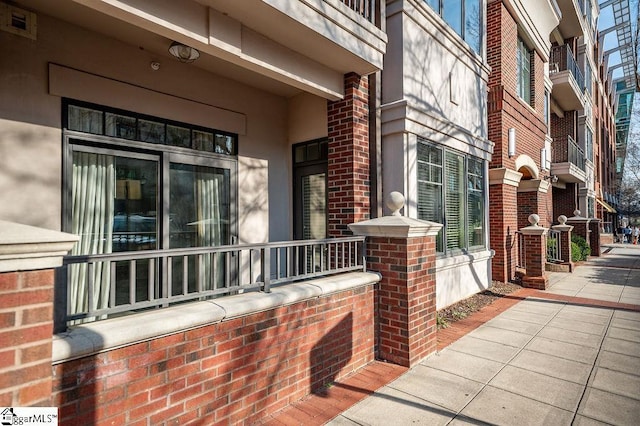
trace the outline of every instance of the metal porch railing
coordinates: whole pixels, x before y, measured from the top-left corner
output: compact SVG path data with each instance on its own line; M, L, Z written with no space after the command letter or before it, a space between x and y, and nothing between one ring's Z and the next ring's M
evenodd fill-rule
M526 263L524 239L524 235L520 231L516 231L514 237L515 241L514 241L516 248L515 252L516 258L515 267L519 269L526 269Z
M550 229L547 235L547 261L557 263L563 262L563 259L561 257L561 233L562 232Z
M56 301L55 326L56 332L63 331L69 323L85 322L195 300L202 300L234 294L249 290L269 292L271 286L307 279L341 273L366 270L366 249L364 237L346 237L318 240L304 240L284 242L159 250L136 251L91 255L66 256L56 275ZM85 296L77 296L81 291Z

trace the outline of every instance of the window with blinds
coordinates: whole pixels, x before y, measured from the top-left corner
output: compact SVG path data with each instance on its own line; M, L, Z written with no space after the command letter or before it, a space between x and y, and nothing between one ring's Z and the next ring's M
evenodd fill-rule
M468 184L467 189L468 242L468 247L475 247L484 246L485 240L485 224L484 191L484 165L482 161L478 159L469 157L467 161L467 180Z
M446 152L445 173L446 177L445 216L446 244L448 250L465 248L464 235L465 210L464 195L464 156L451 152Z
M431 144L424 140L419 140L417 166L418 180L417 184L418 194L418 218L444 224L443 228L437 236L436 247L438 252L450 252L464 249L484 247L486 243L485 232L485 185L484 160L469 156Z
M418 165L417 169L418 175L418 218L422 220L426 220L439 223L443 223L443 192L442 188L443 176L443 154L442 149L423 143L418 143ZM436 251L443 252L443 231L441 230L436 238Z

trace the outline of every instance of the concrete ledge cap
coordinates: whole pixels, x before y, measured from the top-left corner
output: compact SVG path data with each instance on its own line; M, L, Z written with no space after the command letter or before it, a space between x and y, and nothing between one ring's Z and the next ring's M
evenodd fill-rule
M33 270L54 268L62 265L62 259L72 248L79 237L71 234L15 223L0 220L0 272L8 272L26 270Z
M548 228L541 227L536 225L533 225L520 229L520 232L525 235L547 235L548 231Z
M348 224L349 228L355 235L374 237L405 238L411 237L434 236L439 232L443 225L438 223L420 220L402 216L386 216L357 223Z
M568 225L554 225L553 224L552 229L565 232L573 230L574 226Z
M54 335L52 349L52 362L55 364L96 354L200 327L217 323L243 315L247 315L319 297L337 292L370 285L380 281L380 275L368 272L353 272L274 287L271 293L251 292L216 299L185 304L71 327L67 332Z

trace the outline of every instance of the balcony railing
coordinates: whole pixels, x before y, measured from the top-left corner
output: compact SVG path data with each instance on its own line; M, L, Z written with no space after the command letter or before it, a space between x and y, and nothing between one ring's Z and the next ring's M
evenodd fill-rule
M566 139L557 139L554 141L553 158L553 163L564 163L568 162L577 166L580 170L585 171L585 157L584 152L576 143L571 136L567 136Z
M341 2L368 20L368 21L373 22L374 17L373 8L376 0L341 0Z
M551 50L550 65L551 69L550 70L551 73L559 72L568 70L574 78L581 92L583 92L585 88L585 83L583 75L579 69L573 54L567 44L560 46L553 46Z
M91 321L194 300L204 300L254 290L269 292L271 286L340 273L365 270L365 237L347 237L318 240L304 240L285 242L160 250L145 250L104 254L67 256L56 276L56 302L55 325L56 332L64 331L68 324Z

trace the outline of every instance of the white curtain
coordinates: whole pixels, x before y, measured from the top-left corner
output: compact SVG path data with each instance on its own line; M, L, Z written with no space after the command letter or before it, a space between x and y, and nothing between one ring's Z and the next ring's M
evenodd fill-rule
M114 216L115 178L114 156L79 152L73 152L73 160L72 209L73 213L72 224L72 233L80 236L80 240L71 251L73 255L103 254L112 252L112 239ZM99 309L108 307L110 288L110 266L108 262L100 262L95 264L93 272L92 306L89 306L89 283L88 268L87 264L71 265L69 269L70 283L70 314L85 312L89 309Z
M215 175L210 172L196 172L197 237L197 244L202 247L213 246L217 246L222 244L222 217L220 209L221 205L220 195L222 191L222 186L224 182L223 176ZM215 265L216 271L216 279L217 283L213 283L212 255L206 255L200 257L198 265L198 273L200 282L202 282L204 290L210 290L220 286L224 281L224 260L222 256L218 255Z

